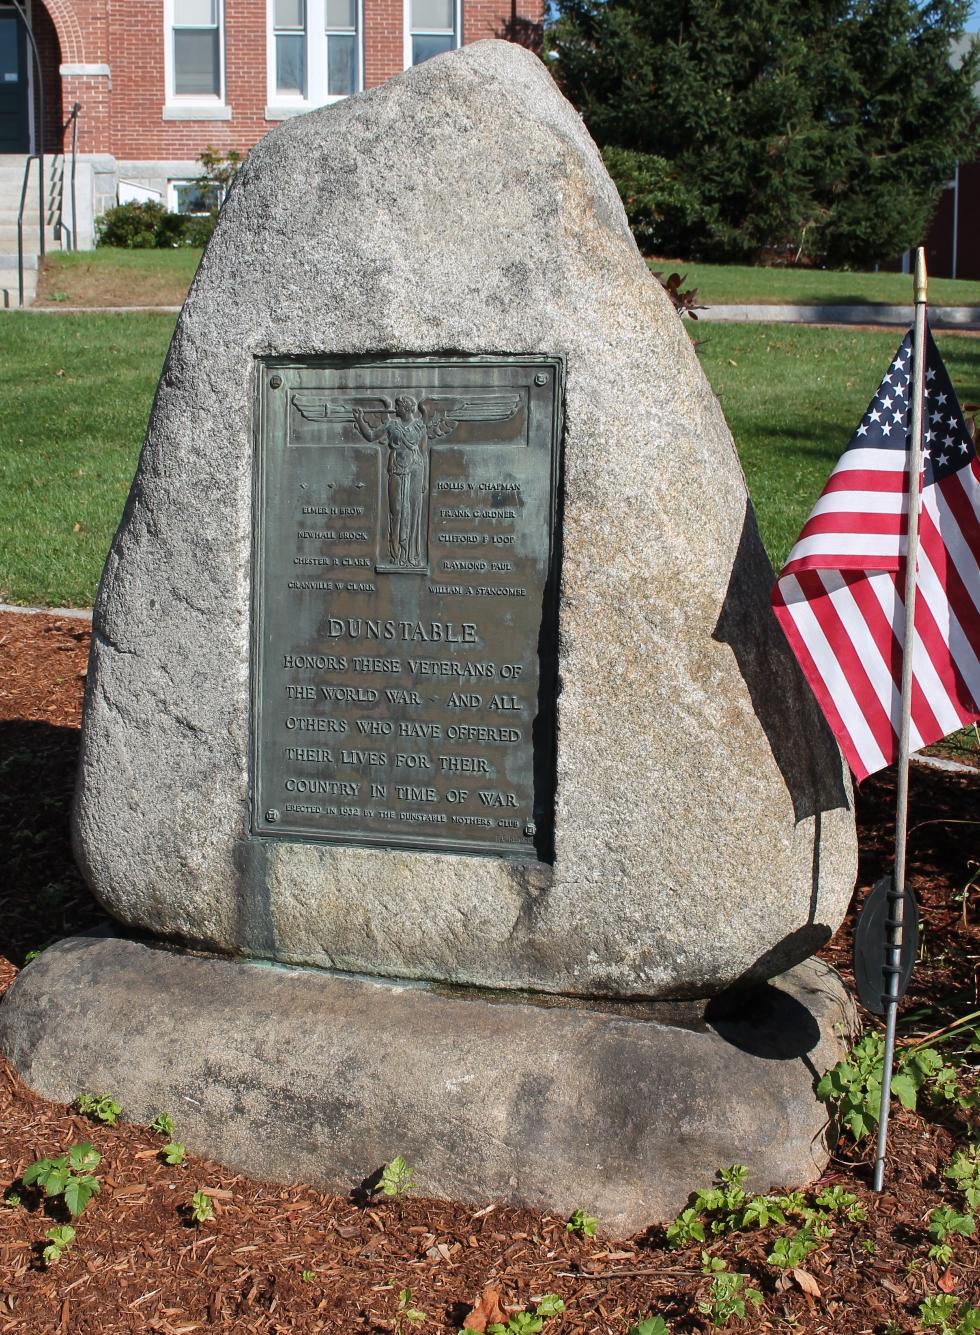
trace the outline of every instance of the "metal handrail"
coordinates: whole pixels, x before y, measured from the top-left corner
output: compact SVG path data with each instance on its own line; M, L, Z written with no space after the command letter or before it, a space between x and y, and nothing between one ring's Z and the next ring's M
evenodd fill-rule
M62 145L68 131L71 126L70 150L61 152L61 175L57 178L57 169L53 160L51 170L52 208L55 218L55 235L62 240L63 248L72 251L78 251L77 236L76 175L78 118L82 103L76 101L71 106L67 119L61 129ZM71 225L66 227L64 220L66 175L70 183ZM66 232L68 237L68 245L64 245Z
M38 154L31 154L27 156L21 192L17 223L18 283L18 305L24 307L24 247L23 238L24 216L31 170L31 164L38 159ZM41 219L41 230L43 239L44 221L44 215L42 206ZM43 177L43 162L40 166L40 172Z
M72 127L71 151L70 191L72 222L71 239L71 249L77 252L77 219L76 196L76 171L77 149L78 117L81 107L81 103L75 100L70 110L69 117Z

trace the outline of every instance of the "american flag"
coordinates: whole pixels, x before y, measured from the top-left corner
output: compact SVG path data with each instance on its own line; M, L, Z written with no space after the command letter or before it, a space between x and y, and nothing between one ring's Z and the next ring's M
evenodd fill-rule
M853 772L859 781L898 758L908 505L907 452L911 413L913 334L909 331L782 569L772 595L774 611ZM980 717L980 464L947 372L927 330L922 472L910 748L917 751Z

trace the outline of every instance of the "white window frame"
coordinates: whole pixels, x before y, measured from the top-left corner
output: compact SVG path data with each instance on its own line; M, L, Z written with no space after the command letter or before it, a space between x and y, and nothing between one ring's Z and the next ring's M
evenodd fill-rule
M231 110L226 103L226 45L224 0L216 0L219 62L219 94L176 94L174 84L174 0L164 0L163 12L164 32L165 104L163 110L164 119L231 119Z
M412 67L412 38L414 34L446 36L446 29L424 29L412 30L411 25L411 0L403 0L403 54L404 66L406 70ZM451 49L458 49L463 43L463 0L453 0L454 10L454 41Z
M166 201L168 212L179 213L178 187L187 186L201 186L200 178L188 177L172 178L167 181ZM207 217L209 211L196 214L190 213L180 215L188 218Z
M342 101L347 94L327 95L327 49L326 0L306 0L306 96L276 91L276 37L274 0L267 0L267 105L265 109L265 120L280 120L322 106ZM355 93L364 89L364 0L356 0L355 50L356 54Z

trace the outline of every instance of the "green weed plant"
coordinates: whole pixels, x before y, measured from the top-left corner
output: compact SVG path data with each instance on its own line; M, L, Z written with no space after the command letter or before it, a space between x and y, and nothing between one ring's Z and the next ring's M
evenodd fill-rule
M384 1195L391 1197L398 1197L404 1195L414 1187L413 1170L400 1153L384 1166L379 1185Z
M884 1060L884 1038L878 1031L867 1031L847 1056L826 1074L817 1085L817 1096L827 1104L857 1144L871 1135L878 1123ZM921 1097L936 1103L967 1105L973 1100L961 1094L957 1058L947 1059L936 1046L910 1046L897 1049L890 1091L907 1110L916 1111Z
M628 1328L627 1335L670 1335L670 1329L664 1318L659 1315L652 1315L640 1319Z
M47 1245L43 1248L42 1255L45 1266L56 1265L62 1258L63 1253L73 1244L76 1234L75 1228L69 1225L61 1225L49 1229L44 1236L48 1239Z
M980 1309L969 1305L953 1295L940 1294L926 1298L920 1305L919 1316L922 1326L928 1328L939 1327L939 1335L976 1335L980 1330Z
M718 1172L716 1186L695 1193L691 1203L666 1229L668 1247L678 1248L732 1231L762 1230L798 1221L800 1226L791 1233L776 1238L767 1257L769 1264L782 1269L797 1268L834 1233L835 1219L857 1224L865 1219L865 1212L856 1195L839 1186L825 1188L817 1194L811 1206L802 1190L780 1195L747 1195L743 1186L748 1170L742 1165L735 1164ZM703 1249L702 1264L711 1259ZM721 1269L719 1265L712 1263L712 1269Z
M950 1239L955 1236L971 1237L976 1231L976 1220L971 1212L962 1213L949 1206L939 1206L931 1212L928 1225L928 1233L932 1243L928 1253L929 1258L943 1265L949 1265L953 1254Z
M193 1195L190 1210L191 1219L198 1224L214 1219L214 1209L210 1195L203 1190L198 1190Z
M698 1303L699 1310L716 1326L724 1326L733 1318L744 1320L750 1307L755 1309L763 1303L762 1293L757 1289L747 1286L747 1277L739 1273L726 1271L715 1275L706 1298Z
M426 1321L427 1317L425 1312L413 1306L413 1299L412 1290L408 1287L400 1289L394 1324L395 1335L402 1335L406 1327L421 1325Z
M980 1145L971 1143L964 1148L956 1151L943 1175L951 1181L972 1209L980 1208Z
M539 1335L547 1319L561 1314L565 1309L564 1301L556 1294L544 1294L532 1310L527 1310L511 1313L506 1323L493 1322L487 1326L487 1335Z
M595 1237L600 1221L598 1217L588 1215L580 1208L573 1212L566 1224L566 1232L576 1232L583 1237Z
M793 1269L802 1266L810 1254L823 1244L811 1228L804 1226L790 1235L778 1237L775 1241L772 1250L766 1257L769 1264L785 1269Z
M67 1154L53 1158L35 1161L23 1172L22 1181L26 1187L39 1186L48 1198L62 1197L66 1208L73 1217L79 1216L94 1196L100 1192L101 1184L94 1175L94 1170L102 1158L89 1142L72 1145Z
M83 1093L78 1096L76 1102L79 1112L105 1124L111 1126L115 1125L122 1111L121 1105L108 1094L95 1095L88 1093Z

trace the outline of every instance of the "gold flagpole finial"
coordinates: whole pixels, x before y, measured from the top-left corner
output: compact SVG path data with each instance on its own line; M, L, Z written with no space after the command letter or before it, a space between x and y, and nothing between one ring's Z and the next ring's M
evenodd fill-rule
M916 253L914 280L914 300L916 304L925 303L927 299L927 276L925 252L924 247L918 247Z

